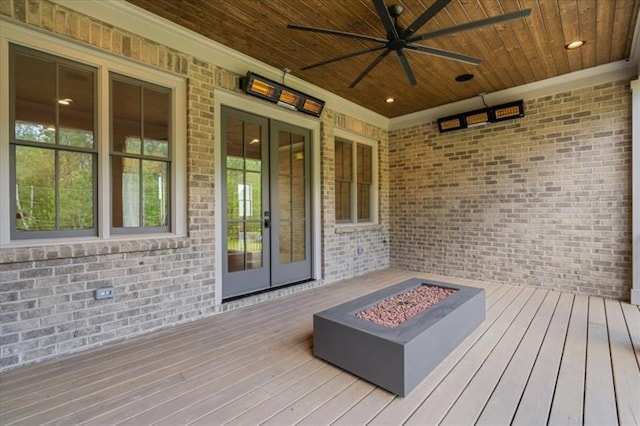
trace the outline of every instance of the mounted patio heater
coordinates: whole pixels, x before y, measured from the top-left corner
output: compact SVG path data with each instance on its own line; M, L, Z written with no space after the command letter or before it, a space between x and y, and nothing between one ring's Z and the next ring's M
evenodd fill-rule
M473 127L489 123L491 123L523 117L524 111L523 100L513 102L504 104L450 116L438 119L437 122L440 133Z
M247 75L241 82L242 89L247 93L277 104L279 106L292 110L319 117L324 106L325 102L298 91L285 86L274 81L248 71Z

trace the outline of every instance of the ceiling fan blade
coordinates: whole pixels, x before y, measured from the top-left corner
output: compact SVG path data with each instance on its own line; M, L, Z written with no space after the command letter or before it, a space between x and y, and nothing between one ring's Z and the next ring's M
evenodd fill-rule
M401 38L406 39L412 35L417 31L432 18L446 6L452 0L437 0L434 4L421 15L412 23L408 27L401 36Z
M411 86L415 86L417 83L415 76L407 59L407 58L402 49L396 51L398 57L406 75L409 82Z
M333 58L300 68L302 71L306 70L331 63L350 58L364 54L384 49L387 47L385 46L381 46L379 47L371 48L355 52L345 55L338 57Z
M386 44L389 40L376 37L366 35L350 33L336 30L319 28L289 24L286 28L297 30L312 32L337 36L346 37L375 42L382 43Z
M475 65L481 64L482 59L477 58L453 52L441 49L434 48L415 44L408 44L405 48L418 52L447 59L450 59Z
M407 43L411 43L431 39L438 37L485 26L492 25L517 19L528 17L531 13L531 9L527 9L525 10L519 11L502 15L471 22L448 28L427 33L407 39Z
M387 49L378 56L350 85L349 88L354 88L366 75L386 57L391 51L392 50Z
M373 0L374 5L379 16L389 37L395 40L399 37L397 30L391 19L388 9L384 3L384 0Z

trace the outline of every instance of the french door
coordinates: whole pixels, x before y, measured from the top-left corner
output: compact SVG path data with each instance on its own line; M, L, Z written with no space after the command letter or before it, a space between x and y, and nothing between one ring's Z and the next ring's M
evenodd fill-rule
M311 209L310 130L229 108L225 106L222 111L222 132L223 220L223 254L222 295L224 299L310 279L312 275L311 264Z

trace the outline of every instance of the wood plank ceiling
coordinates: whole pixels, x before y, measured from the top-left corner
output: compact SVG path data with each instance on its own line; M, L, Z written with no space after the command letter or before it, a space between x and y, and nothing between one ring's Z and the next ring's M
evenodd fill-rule
M380 53L374 52L303 71L301 67L375 46L373 42L288 29L288 24L326 28L386 38L386 33L371 0L126 0L131 3L279 69L288 68L298 77L388 117L394 117L468 98L628 58L630 53L640 0L453 0L415 34L420 34L477 20L530 8L533 12L526 18L440 37L419 43L424 45L482 58L482 63L477 66L405 50L418 84L410 87L399 61L390 54L354 88L348 87L357 77ZM433 4L436 0L387 0L386 5L401 4L405 9L399 20L400 25L406 27ZM565 50L564 45L573 40L585 40L586 44L578 50ZM455 81L455 76L469 72L476 77L462 84ZM388 96L397 100L391 104L384 103Z

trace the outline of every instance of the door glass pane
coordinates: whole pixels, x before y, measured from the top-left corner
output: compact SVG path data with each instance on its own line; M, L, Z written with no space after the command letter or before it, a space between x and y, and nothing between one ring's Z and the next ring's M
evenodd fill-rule
M94 148L94 73L60 66L59 71L59 101L59 144L87 148Z
M292 202L291 217L295 219L304 219L306 215L305 208L305 182L304 178L292 178L292 184L291 188L292 198Z
M244 168L243 161L244 156L243 149L243 124L241 120L229 118L226 123L227 124L226 137L227 159L227 167L236 168Z
M278 185L279 189L278 196L278 202L280 218L282 220L289 220L291 217L292 204L291 195L291 178L286 175L280 175Z
M19 53L15 53L15 136L17 140L33 141L45 143L55 143L56 107L56 65L52 62Z
M305 259L305 231L304 226L306 213L305 208L305 185L304 136L289 132L279 131L278 165L279 215L280 219L278 228L279 234L279 252L280 264L284 264ZM302 224L301 231L297 224Z
M248 219L256 219L260 220L262 216L262 195L261 174L259 173L247 171L245 175L244 193L238 196L244 197L244 209L242 213L244 213L244 217Z
M33 231L56 230L55 160L55 150L17 146L15 150L16 154L15 164L16 178L16 229L22 231Z
M229 222L227 225L227 239L228 261L228 272L235 272L245 270L245 264L244 235L245 235L243 222Z
M281 264L291 263L293 259L292 252L292 235L291 222L287 220L285 221L280 221L278 229L279 235L279 259Z
M237 220L244 217L244 206L243 202L244 198L244 174L242 171L232 170L227 170L227 220Z
M292 175L302 177L305 173L304 148L304 137L300 135L292 134Z
M263 257L262 240L262 221L252 221L246 223L245 244L246 249L247 269L252 269L261 268L263 264L262 257Z
M227 118L226 123L226 143L227 155L226 159L227 209L227 232L228 272L234 272L249 270L263 267L263 244L262 153L261 126L234 118Z
M245 124L245 141L246 163L246 168L247 170L260 172L262 168L261 162L262 142L260 139L260 126L255 124Z
M94 227L93 172L94 154L60 151L59 156L59 182L58 186L59 196L59 211L60 229L72 230L77 229L90 229Z
M305 220L296 220L293 222L292 237L292 259L294 262L306 260L306 247Z

